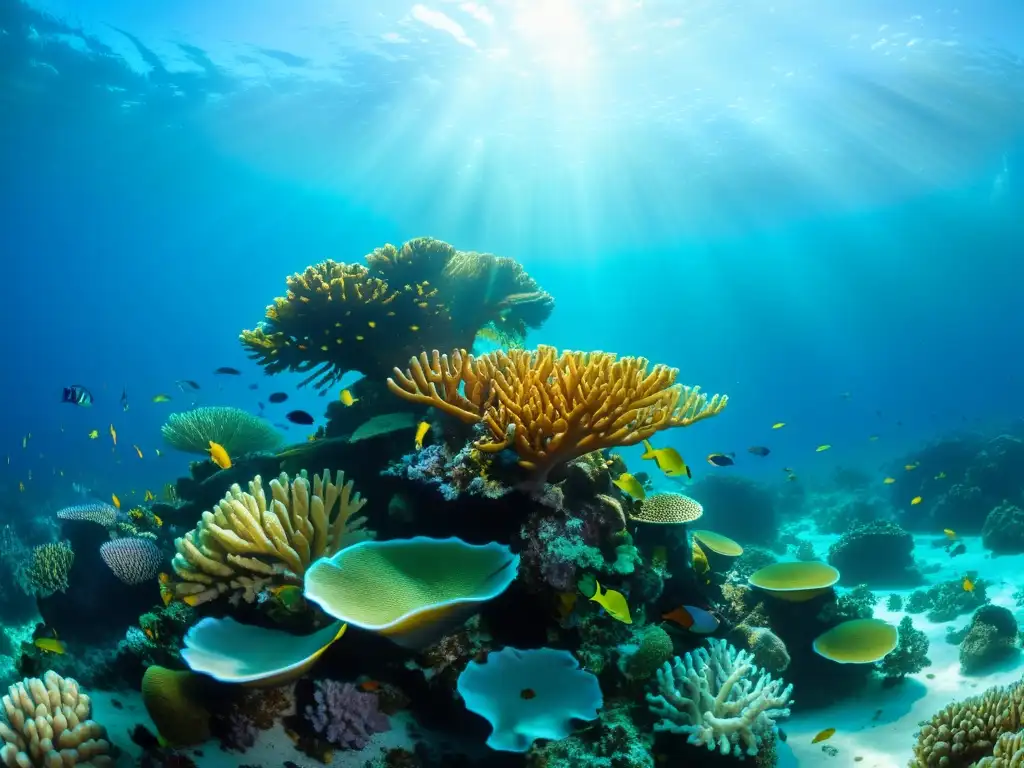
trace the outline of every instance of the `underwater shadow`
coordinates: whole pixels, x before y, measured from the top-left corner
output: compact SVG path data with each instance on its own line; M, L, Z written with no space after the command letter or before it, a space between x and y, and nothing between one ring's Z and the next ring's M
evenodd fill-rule
M928 692L927 686L918 680L908 677L896 683L888 683L883 679L874 679L869 682L858 698L865 703L865 722L846 728L850 732L866 731L876 727L893 723L910 713L915 703L926 696Z

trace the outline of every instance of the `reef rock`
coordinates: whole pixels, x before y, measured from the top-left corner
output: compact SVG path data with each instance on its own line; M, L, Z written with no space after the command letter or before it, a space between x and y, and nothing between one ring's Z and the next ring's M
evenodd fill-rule
M997 554L1013 554L1024 553L1024 509L1005 501L990 511L986 518L982 530L982 543L984 547Z
M913 537L896 523L885 521L877 521L853 527L829 548L828 562L840 571L840 584L866 584L870 586L910 586L922 583L922 576L912 556L914 545Z

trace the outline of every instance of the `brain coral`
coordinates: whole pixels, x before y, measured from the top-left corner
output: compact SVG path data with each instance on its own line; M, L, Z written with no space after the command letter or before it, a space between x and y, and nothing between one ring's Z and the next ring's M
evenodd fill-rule
M997 740L1004 734L1017 732L1021 727L1021 710L1024 697L1024 681L1005 687L993 687L981 694L951 703L935 715L919 731L918 740L913 749L914 756L909 764L909 768L967 768L992 755Z

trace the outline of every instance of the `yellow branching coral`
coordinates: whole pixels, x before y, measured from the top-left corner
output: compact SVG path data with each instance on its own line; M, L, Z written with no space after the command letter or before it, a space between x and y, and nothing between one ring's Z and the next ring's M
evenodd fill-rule
M419 237L398 248L386 244L365 257L365 265L325 261L287 278L288 293L269 306L261 326L241 332L242 343L269 374L290 370L310 374L305 382L324 388L336 383L347 371L358 371L373 379L382 380L394 365L425 348L470 346L479 329L490 323L511 338L524 336L527 328L539 326L549 315L554 302L514 260L457 250L445 242Z
M475 443L482 452L495 452L514 447L520 458L519 464L542 480L553 467L595 450L637 444L662 429L687 426L722 412L727 403L727 396L708 397L697 388L675 384L678 370L659 364L648 370L648 360L598 352L557 352L553 347L541 346L535 351L520 350L496 351L477 358L460 349L449 355L420 353L404 372L396 368L387 385L394 394L413 402L432 406L468 424L483 423L489 433Z
M353 495L353 482L344 482L344 473L339 471L332 483L329 471L314 477L312 490L304 472L291 482L285 472L270 483L271 499L267 498L259 475L249 483L246 493L235 483L213 511L205 511L197 527L175 542L177 552L171 563L179 580L173 586L174 595L191 605L202 603L229 592L238 593L249 603L267 586L286 583L300 583L309 565L319 557L332 555L347 545L373 535L363 527L366 518L353 516L367 503L357 493Z
M75 556L72 546L67 541L60 541L37 546L32 550L30 558L23 572L21 583L27 593L44 597L60 592L66 591L69 585L68 578Z
M1017 732L1022 726L1022 709L1024 705L1024 683L1019 682L1011 686L990 688L981 694L951 703L922 726L913 750L914 756L909 764L910 768L963 768L984 764L983 759L993 755L995 745L1004 734Z

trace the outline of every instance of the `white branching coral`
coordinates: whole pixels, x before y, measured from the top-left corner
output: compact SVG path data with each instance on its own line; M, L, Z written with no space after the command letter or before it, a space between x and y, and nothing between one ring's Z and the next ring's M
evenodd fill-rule
M755 665L751 653L738 651L724 640L709 640L709 647L695 650L664 664L657 672L658 695L648 694L647 699L653 714L661 718L654 730L688 735L688 742L740 758L756 755L767 737L774 732L775 720L790 715L792 685L786 686Z

